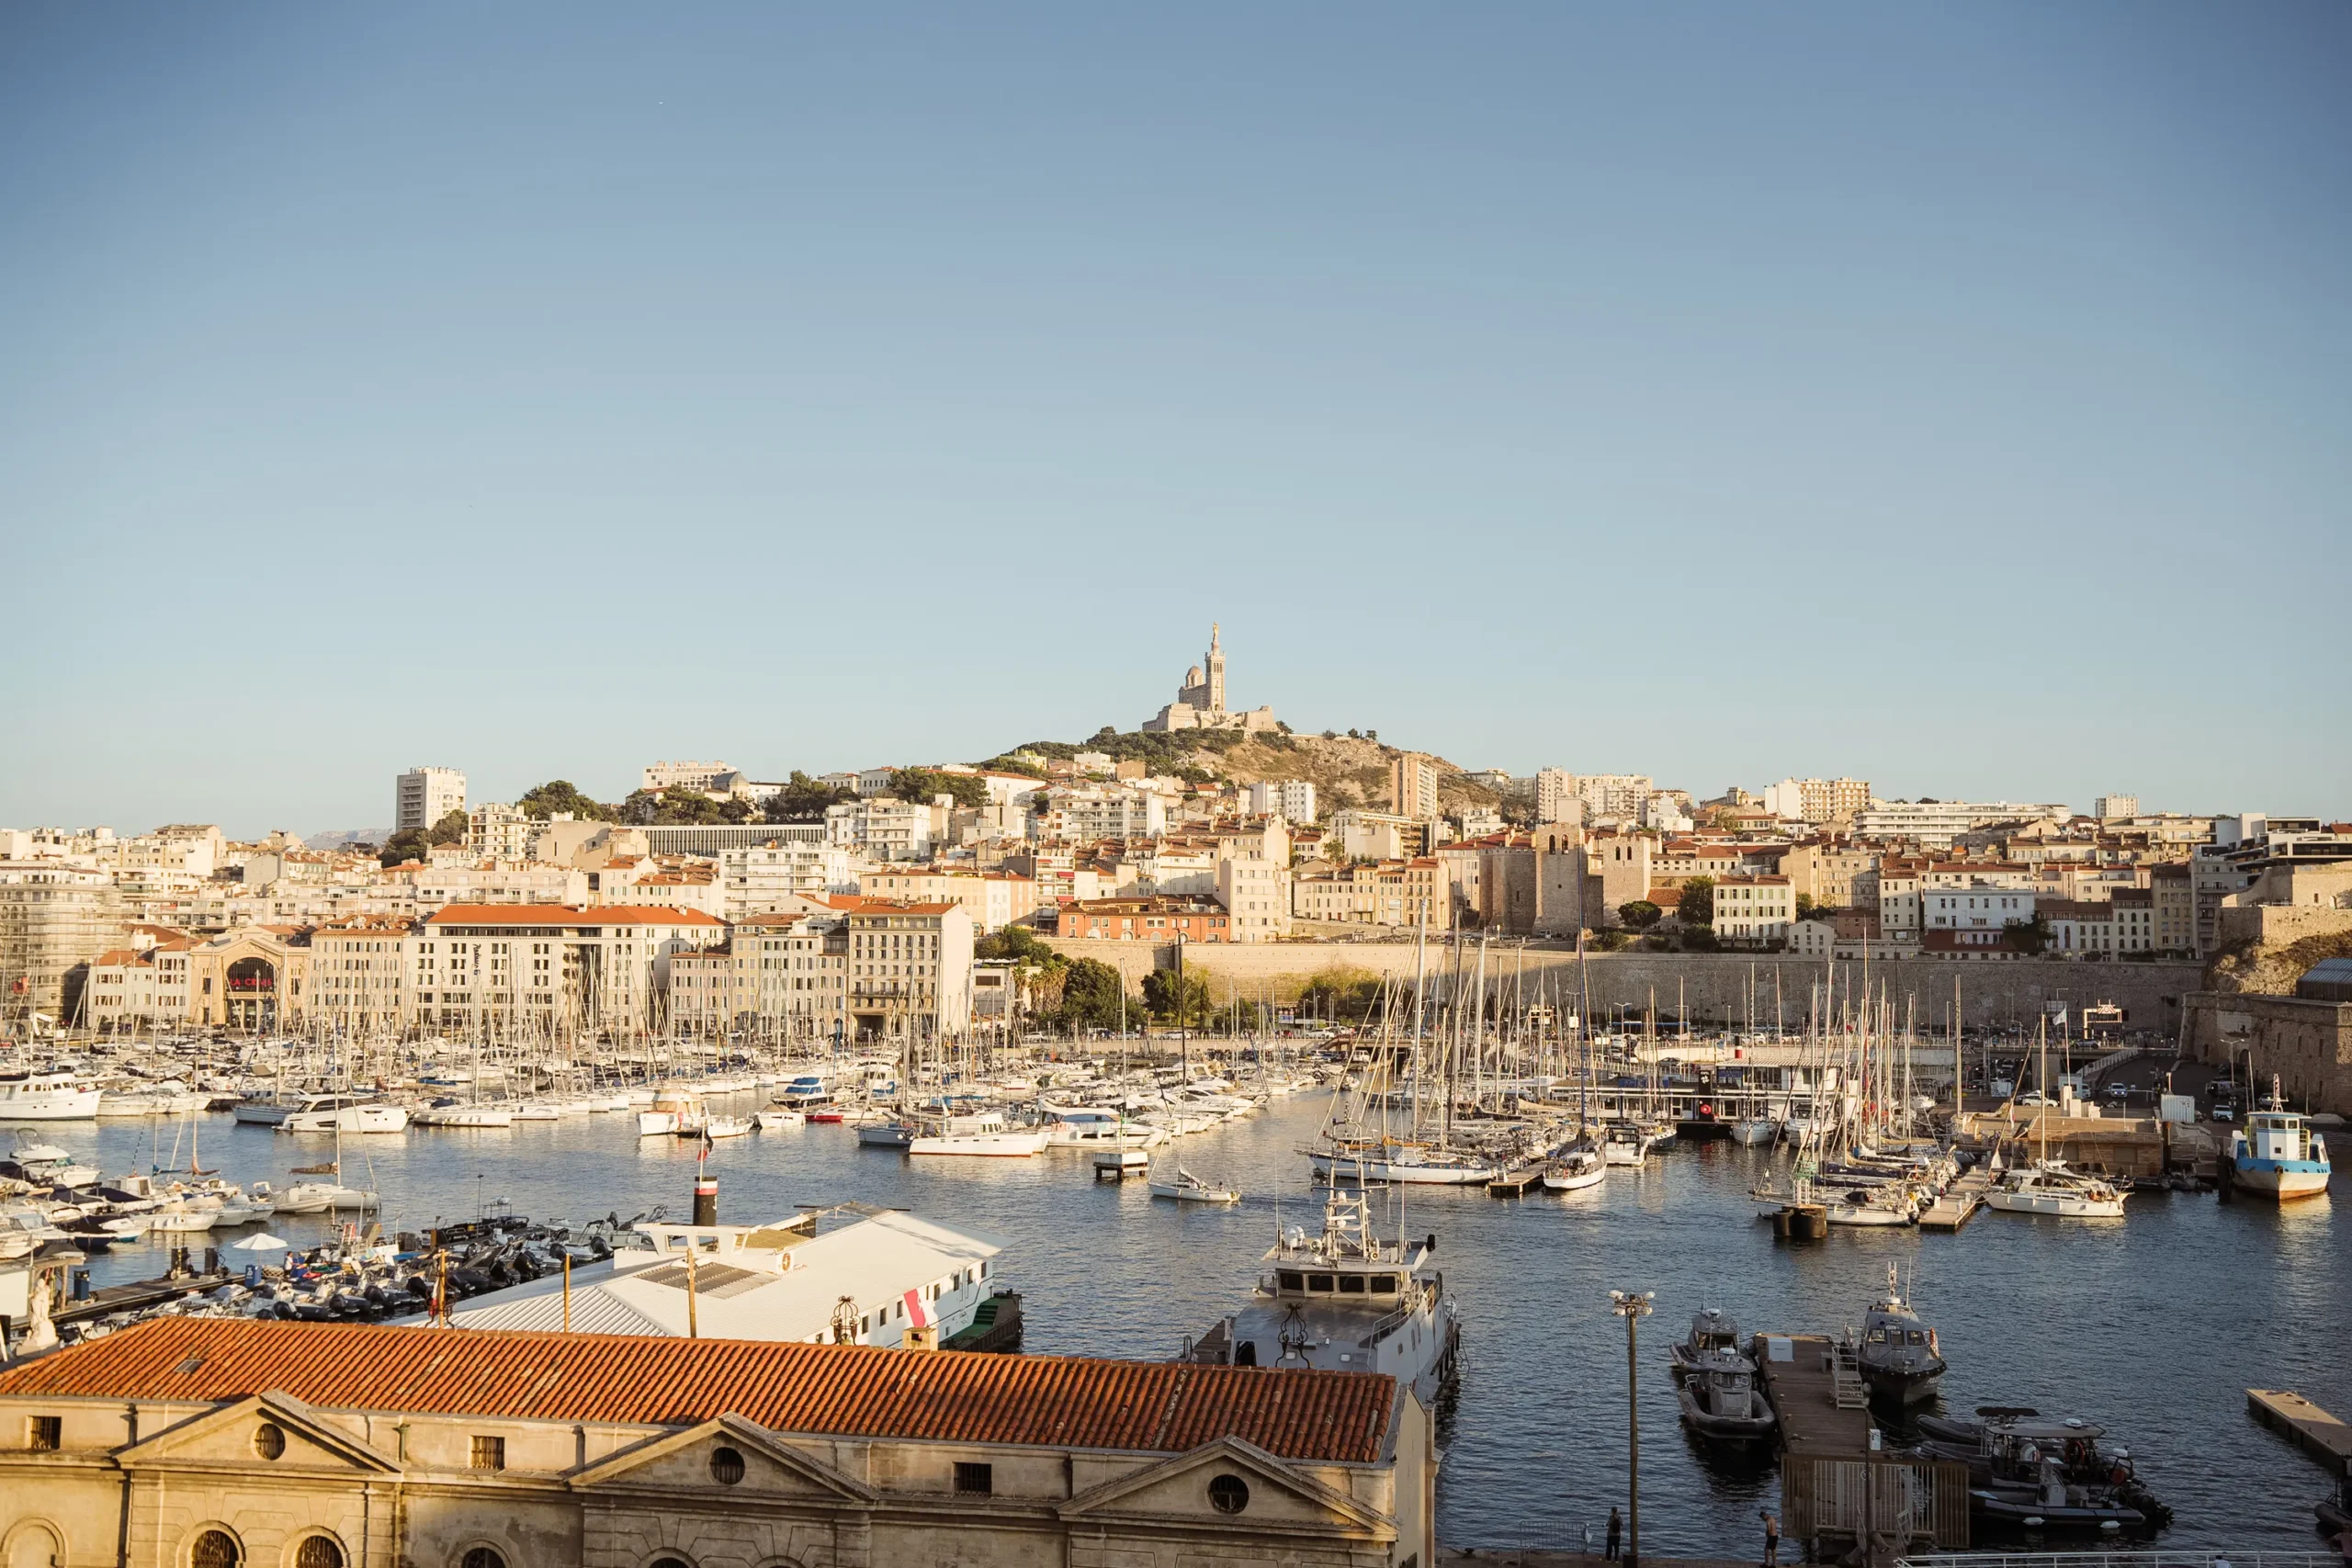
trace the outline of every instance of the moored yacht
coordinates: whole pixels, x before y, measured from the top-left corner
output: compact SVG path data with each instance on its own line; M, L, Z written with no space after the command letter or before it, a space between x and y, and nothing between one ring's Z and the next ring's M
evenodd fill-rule
M405 1130L410 1115L404 1107L345 1094L321 1094L309 1096L275 1122L279 1131L293 1133L331 1133L392 1134Z
M2123 1218L2123 1199L2117 1190L2103 1180L2068 1169L2062 1161L2045 1160L2028 1166L2013 1168L2004 1174L2001 1183L1984 1194L1987 1207L2007 1212L2070 1218Z
M940 1156L1028 1157L1042 1152L1048 1135L1044 1128L1009 1126L1001 1111L986 1111L978 1113L953 1115L917 1126L905 1146L910 1156Z
M2233 1133L2229 1156L2233 1187L2285 1201L2325 1193L2333 1170L2324 1140L2312 1132L2303 1117L2286 1109L2278 1078L2274 1074L2267 1107L2252 1114L2245 1126Z
M96 1119L102 1093L96 1084L71 1072L50 1072L0 1076L0 1122Z
M1757 1383L1755 1363L1740 1348L1737 1322L1719 1308L1702 1308L1693 1318L1686 1340L1674 1347L1671 1353L1683 1423L1701 1438L1723 1442L1750 1442L1771 1437L1777 1424L1775 1415Z
M1283 1230L1264 1258L1272 1271L1261 1279L1249 1303L1186 1348L1184 1359L1204 1364L1384 1372L1411 1385L1423 1405L1434 1409L1453 1382L1459 1328L1457 1311L1430 1259L1435 1241L1384 1243L1371 1233L1368 1201L1361 1189L1352 1192L1335 1188L1327 1199L1323 1230L1311 1236L1300 1226Z

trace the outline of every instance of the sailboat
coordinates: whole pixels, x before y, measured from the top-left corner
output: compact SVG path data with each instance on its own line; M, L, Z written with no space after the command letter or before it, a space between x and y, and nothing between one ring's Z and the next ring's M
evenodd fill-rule
M2001 1183L1985 1195L1985 1205L1996 1210L2064 1218L2124 1218L2123 1197L2113 1186L2094 1177L2070 1170L2064 1163L2048 1156L2048 1123L2052 1108L2047 1104L2036 1108L2035 1125L2040 1145L2039 1157L2030 1166L2013 1167L2004 1174ZM2041 1082L2048 1084L2047 1019L2038 1029Z

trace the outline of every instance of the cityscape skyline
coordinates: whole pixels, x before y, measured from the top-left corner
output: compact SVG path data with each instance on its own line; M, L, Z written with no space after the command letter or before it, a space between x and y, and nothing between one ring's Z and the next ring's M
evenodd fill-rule
M2335 285L2350 229L2352 17L2290 5L2260 29L2188 5L2108 16L1996 5L1960 12L1687 17L1498 6L1476 22L1374 10L1339 34L1302 17L1149 17L1035 11L991 22L715 9L685 21L464 12L121 14L22 6L0 17L0 187L13 263L0 281L0 502L28 593L0 638L23 747L0 781L0 821L217 817L252 826L373 826L381 775L442 757L503 794L552 775L625 780L645 757L719 751L764 769L969 755L1148 717L1207 621L1225 621L1239 695L1307 728L1365 727L1469 766L1638 768L1699 791L1807 772L1872 778L1885 793L2088 798L2119 787L2176 808L2351 812L2352 727L2324 675L2342 664L2352 319Z

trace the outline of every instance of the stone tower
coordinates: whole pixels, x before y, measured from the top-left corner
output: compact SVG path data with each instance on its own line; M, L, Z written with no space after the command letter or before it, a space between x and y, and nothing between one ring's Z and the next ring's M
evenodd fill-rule
M1226 712L1225 660L1221 649L1221 626L1213 621L1211 644L1205 657L1207 696L1207 708L1210 713L1220 714Z

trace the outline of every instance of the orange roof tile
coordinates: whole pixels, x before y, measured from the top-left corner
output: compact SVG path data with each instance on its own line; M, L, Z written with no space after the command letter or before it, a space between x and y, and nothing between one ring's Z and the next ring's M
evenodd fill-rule
M220 1402L276 1391L322 1407L547 1420L687 1425L732 1412L775 1431L1178 1452L1231 1435L1288 1459L1370 1463L1380 1456L1394 1399L1395 1380L1384 1374L956 1353L915 1353L872 1347L165 1317L0 1372L0 1395Z
M427 925L567 925L665 924L716 927L724 923L703 911L662 906L607 905L587 909L563 905L530 904L503 905L448 904L426 919Z

